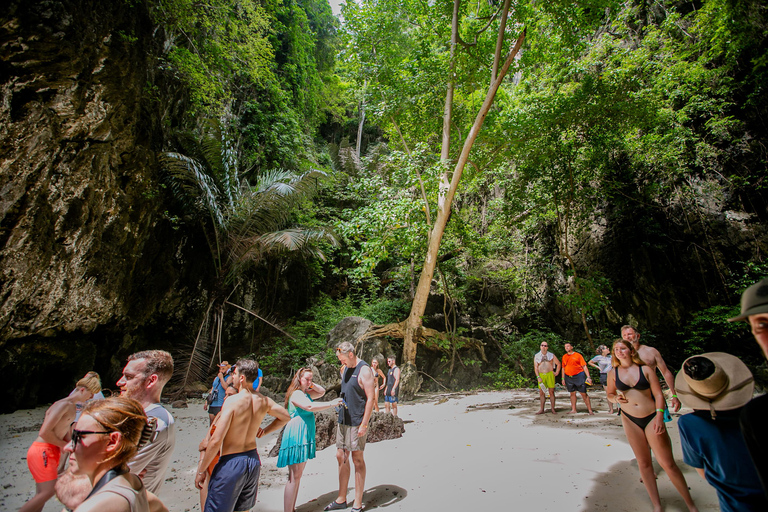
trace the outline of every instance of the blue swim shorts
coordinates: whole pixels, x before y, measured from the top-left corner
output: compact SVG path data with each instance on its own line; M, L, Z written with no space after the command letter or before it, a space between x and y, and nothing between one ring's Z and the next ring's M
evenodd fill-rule
M397 395L393 397L394 396L389 395L385 395L384 400L388 403L397 403L399 400Z
M205 505L205 512L224 512L245 511L249 510L255 506L260 471L261 465L257 450L255 450L222 456L216 465L210 478L207 499Z

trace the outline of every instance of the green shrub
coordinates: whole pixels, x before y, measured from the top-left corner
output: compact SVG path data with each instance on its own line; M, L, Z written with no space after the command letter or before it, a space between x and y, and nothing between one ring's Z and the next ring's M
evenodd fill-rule
M506 389L514 389L535 387L535 384L532 379L521 375L513 369L502 363L499 368L499 369L493 372L484 373L483 375L490 380L490 387L497 390Z

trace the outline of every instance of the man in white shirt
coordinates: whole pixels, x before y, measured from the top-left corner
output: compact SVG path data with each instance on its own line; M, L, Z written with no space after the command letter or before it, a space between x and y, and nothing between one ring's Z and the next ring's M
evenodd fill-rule
M154 494L158 493L164 481L166 471L173 453L175 442L174 418L160 403L160 399L164 385L169 381L173 373L173 359L168 352L160 350L147 350L130 355L121 378L117 383L121 391L121 396L132 398L141 403L148 417L156 419L157 425L154 439L139 450L129 464L131 472L141 477L146 488Z

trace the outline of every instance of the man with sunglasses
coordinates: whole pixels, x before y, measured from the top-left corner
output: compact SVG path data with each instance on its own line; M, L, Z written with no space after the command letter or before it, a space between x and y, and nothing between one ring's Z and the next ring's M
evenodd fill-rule
M157 425L154 439L140 449L129 463L131 472L141 477L147 490L157 494L162 486L167 468L173 453L175 442L174 420L171 414L161 405L160 400L163 389L173 374L173 359L168 352L160 350L148 350L132 354L123 370L123 375L117 382L122 396L134 399L141 403L148 418L156 418Z
M545 410L546 397L545 390L549 392L550 400L551 412L556 415L555 402L555 378L559 373L561 364L557 357L552 353L548 352L548 342L545 341L540 343L540 350L534 357L534 371L537 377L537 382L539 387L540 401L540 410L535 414L543 414Z
M85 377L76 383L76 387L67 397L56 402L46 411L43 424L35 441L30 447L27 453L27 464L36 482L36 495L21 508L19 512L38 512L42 511L46 502L54 496L61 450L70 440L70 427L75 418L78 403L82 403L92 398L94 394L100 392L101 386L97 373L94 377Z

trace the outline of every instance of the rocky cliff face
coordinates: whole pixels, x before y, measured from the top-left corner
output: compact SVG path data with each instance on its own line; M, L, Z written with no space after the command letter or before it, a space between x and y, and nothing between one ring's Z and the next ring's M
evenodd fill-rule
M103 377L105 386L112 386L126 354L148 344L170 347L170 340L162 339L170 326L196 305L184 272L194 274L198 242L177 236L162 207L155 155L160 148L163 123L169 124L179 100L167 87L156 87L163 77L154 76L159 42L145 10L128 2L51 1L15 1L5 7L0 26L1 75L0 134L0 378L4 388L16 390L0 409L58 398L72 383L71 377L94 367L110 368Z

